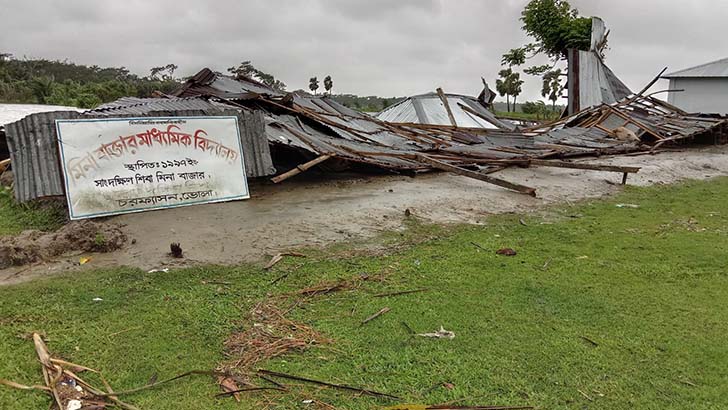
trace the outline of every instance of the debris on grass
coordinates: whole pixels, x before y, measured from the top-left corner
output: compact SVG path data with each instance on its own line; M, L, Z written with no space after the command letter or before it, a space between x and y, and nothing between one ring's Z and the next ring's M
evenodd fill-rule
M587 342L595 347L599 346L599 344L597 342L586 336L581 335L580 338Z
M383 293L373 295L373 297L385 297L396 296L415 293L428 291L430 289L424 288L420 288L418 289L408 290Z
M45 343L39 334L33 333L33 340L38 358L40 363L44 381L44 385L36 385L28 386L5 380L0 379L0 384L13 388L25 390L36 390L44 392L52 398L52 408L59 410L78 410L84 408L120 408L126 410L139 410L135 406L121 401L100 372L87 367L68 362L52 357ZM95 387L85 380L80 378L77 374L83 372L91 372L101 379L104 389Z
M286 256L299 257L306 257L306 255L301 253L295 252L284 252L282 253L278 253L272 257L270 261L263 268L264 270L268 270L270 269L279 262Z
M441 326L439 330L435 332L427 333L418 333L417 336L432 338L443 339L450 339L450 340L455 338L455 333L451 331L446 330Z
M630 208L634 209L639 208L639 205L635 204L630 204L620 203L615 205L618 208Z
M315 384L322 386L343 390L353 391L365 395L376 397L399 400L399 397L389 394L367 389L340 384L336 384L304 377L277 372L262 369L257 372L264 375L281 378Z
M509 256L515 256L517 253L514 249L510 248L501 248L496 251L496 254L500 255Z
M393 406L385 407L382 410L519 410L534 409L534 406L499 406L495 405L485 406L469 406L445 404L439 405L411 404L401 404Z
M384 307L377 312L363 320L360 325L363 325L371 321L388 312L391 310L389 307Z
M279 306L280 300L272 299L258 303L251 311L250 316L251 323L248 328L240 332L232 334L225 342L225 352L229 360L220 366L219 370L228 373L238 374L244 378L249 378L258 363L294 351L303 351L314 345L330 343L330 340L311 328L301 323L297 323L285 317L285 311Z

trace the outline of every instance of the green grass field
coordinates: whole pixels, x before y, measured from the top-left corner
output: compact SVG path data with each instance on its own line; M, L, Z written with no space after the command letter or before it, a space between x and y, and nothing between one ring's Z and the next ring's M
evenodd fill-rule
M27 229L52 230L59 228L66 218L64 214L66 211L59 206L48 204L42 206L33 204L23 205L15 203L10 190L4 187L0 186L0 235L10 235L15 234Z
M291 317L320 331L335 343L262 363L268 369L377 390L404 397L404 402L431 404L531 405L543 409L728 409L728 209L728 178L653 188L627 187L625 193L609 199L550 209L538 214L488 217L484 226L436 227L409 220L405 233L390 233L372 241L392 248L386 255L369 255L355 244L338 245L303 259L288 259L267 272L256 266L194 268L153 274L125 268L73 275L0 289L0 377L24 383L41 383L40 369L28 333L43 332L52 351L69 360L101 370L117 390L144 385L154 373L161 379L192 369L212 369L223 360L223 342L230 333L249 324L244 320L251 306L268 297L333 279L386 272L384 282L368 281L361 288L322 296L292 312ZM259 409L262 393L244 393L242 403L212 397L220 391L211 377L198 376L123 398L144 410ZM399 403L311 387L311 396L343 409L369 409ZM0 409L45 409L50 401L44 394L0 388ZM402 321L417 332L431 332L443 326L457 335L452 341L410 337ZM302 397L268 392L278 409L314 408L301 403ZM373 297L376 293L425 287L430 291L385 298ZM362 327L361 321L386 305L392 310ZM494 254L500 247L511 247L519 253L511 257ZM3 201L0 214L16 213ZM16 230L21 217L0 232ZM232 282L228 285L202 284L211 280ZM615 206L620 203L637 204L638 208Z

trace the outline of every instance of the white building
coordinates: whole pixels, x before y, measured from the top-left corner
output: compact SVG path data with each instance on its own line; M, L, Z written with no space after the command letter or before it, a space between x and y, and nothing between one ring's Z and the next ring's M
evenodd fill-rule
M728 114L728 58L719 60L668 74L662 77L670 80L669 89L683 89L683 92L669 92L668 102L690 113L709 113Z

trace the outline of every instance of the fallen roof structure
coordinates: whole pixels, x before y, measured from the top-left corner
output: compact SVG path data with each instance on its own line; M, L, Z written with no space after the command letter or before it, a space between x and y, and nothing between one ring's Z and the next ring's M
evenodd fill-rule
M601 52L606 45L609 31L607 30L603 21L597 17L592 17L592 29L590 50L586 51L571 49L567 51L568 69L567 78L568 100L567 113L570 115L582 110L601 104L611 104L628 97L632 92L604 63Z
M280 174L271 180L277 183L316 166L329 165L329 169L353 166L399 173L413 173L438 169L477 179L523 193L535 195L533 188L508 182L489 175L508 166L549 166L617 172L627 175L639 169L566 161L566 158L647 151L653 151L664 144L687 141L724 142L728 136L725 118L691 116L679 109L641 92L610 104L601 104L552 123L522 130L477 128L437 124L391 123L348 108L327 97L311 97L288 94L284 95L255 82L244 82L204 69L185 83L176 93L181 96L152 99L125 98L83 114L65 112L61 118L123 117L165 115L214 115L233 112L244 117L241 122L241 136L245 151L248 177L262 177L274 174L273 159L283 157L294 158L296 165L280 167ZM12 158L20 188L16 192L16 199L23 201L50 195L63 195L58 168L58 154L53 128L48 126L58 114L46 116L42 121L32 116L9 126ZM29 135L41 136L36 144L26 141Z
M391 123L441 125L468 128L515 130L515 125L506 120L499 119L488 109L485 102L470 96L456 94L444 93L441 88L436 92L423 94L410 97L385 109L376 115L377 119Z

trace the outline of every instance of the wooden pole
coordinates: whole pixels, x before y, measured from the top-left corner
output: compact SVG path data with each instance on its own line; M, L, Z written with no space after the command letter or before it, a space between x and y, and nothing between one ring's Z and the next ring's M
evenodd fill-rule
M469 170L456 166L442 162L423 154L418 154L417 159L435 168L476 179L496 185L535 197L537 191L533 188L510 182L489 176L479 172Z
M453 127L457 127L457 124L453 114L451 110L451 108L443 91L442 88L437 88L436 90L439 97L443 103L447 112L450 121Z
M271 178L271 181L275 183L279 183L289 178L299 174L309 169L314 166L319 164L327 160L333 156L329 154L328 154L315 158L315 159L300 165L278 176Z

